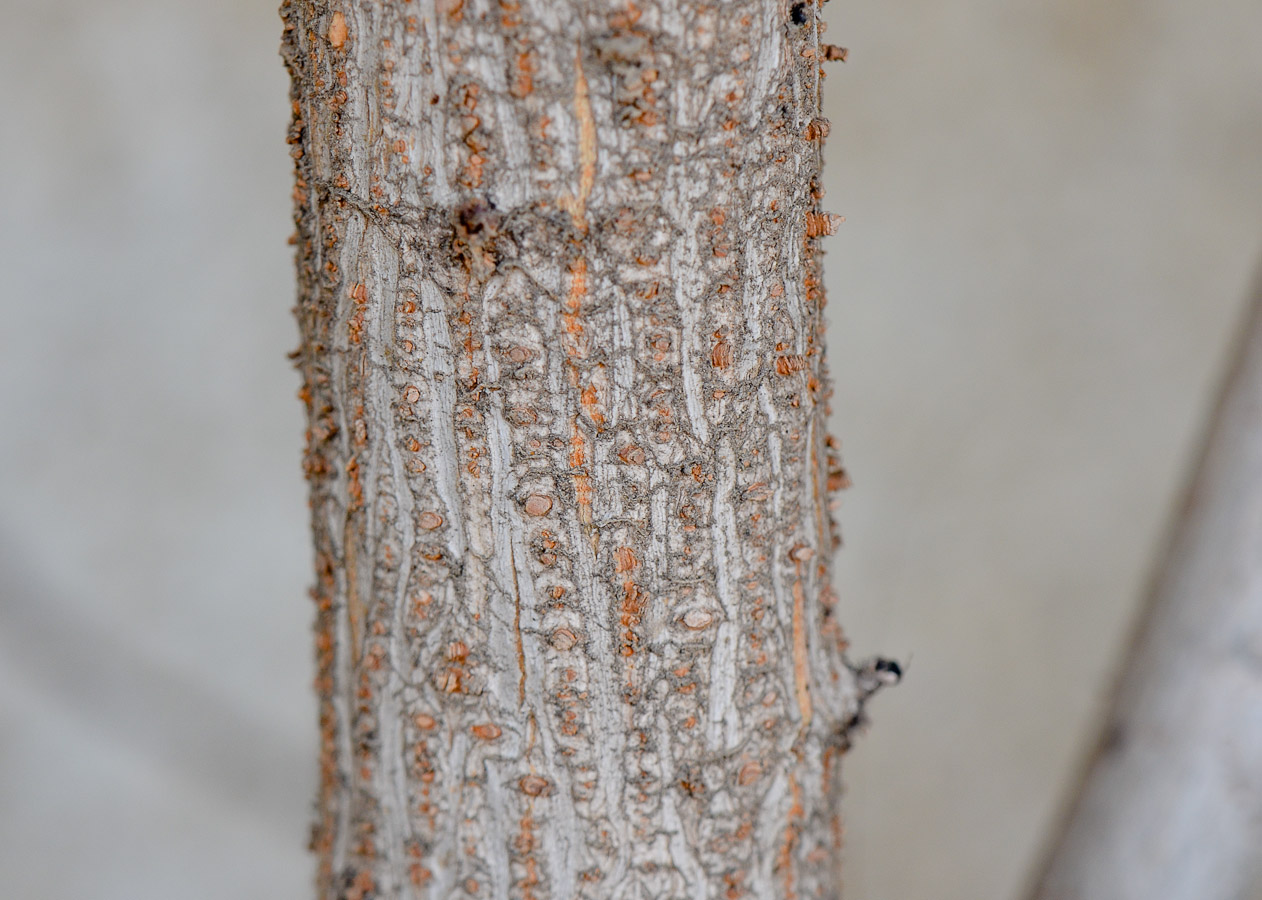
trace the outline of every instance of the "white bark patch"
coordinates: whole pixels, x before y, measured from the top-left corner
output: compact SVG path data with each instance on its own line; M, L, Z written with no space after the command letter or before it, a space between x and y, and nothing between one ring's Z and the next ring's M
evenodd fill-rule
M762 297L765 287L759 266L758 247L754 240L750 239L745 242L743 253L745 278L742 293L745 332L738 374L742 381L751 377L761 365L763 304Z
M440 102L448 93L445 59L438 22L437 4L426 4L420 7L423 18L422 30L424 45L422 76L414 80L419 83L414 90L414 117L408 117L423 133L426 139L422 145L426 149L430 173L417 180L435 204L440 207L453 205L455 198L448 176L451 166L447 159L447 122L445 105ZM431 97L441 98L439 103L432 103ZM424 78L427 69L430 77Z
M712 750L723 751L732 750L741 740L740 715L733 702L733 696L736 689L736 660L738 629L732 622L722 622L717 629L717 634L711 654L708 744Z
M425 372L430 392L430 422L434 439L435 486L445 505L448 528L448 546L454 560L462 560L466 550L464 511L459 491L459 480L456 469L458 462L454 424L455 398L455 368L451 335L448 327L446 308L441 295L432 281L426 279L421 282L422 308L424 312Z
M712 537L714 545L715 570L717 593L728 621L734 621L738 614L738 600L734 593L733 582L738 575L733 550L739 545L731 496L735 485L735 459L728 439L723 439L719 445L717 462L719 467L717 483L714 491Z
M756 826L757 841L760 846L766 848L779 847L784 837L783 833L788 809L791 803L788 787L788 779L784 770L777 769L761 802L761 814ZM768 852L759 856L755 864L752 887L758 900L783 900L779 887L772 878L775 868L776 854Z
M709 881L703 868L692 852L690 842L683 833L683 827L672 794L666 793L663 799L663 824L665 832L668 837L671 860L681 873L687 886L688 894L692 900L707 900L711 895L708 885Z
M696 230L696 217L690 214L690 207L686 205L677 218L684 233L676 240L671 259L671 273L676 283L676 300L682 324L680 354L685 402L695 436L703 445L709 441L709 425L706 419L703 389L696 367L696 358L703 352L699 346L698 320L704 283L698 272L701 266Z
M613 395L611 424L616 429L623 418L633 416L635 412L632 394L634 387L634 367L632 329L631 318L625 296L620 293L614 307L616 325L613 335L614 361Z
M486 763L487 805L491 812L487 827L487 844L490 849L487 858L491 884L491 896L496 900L509 900L512 882L509 862L511 851L511 840L507 832L515 817L516 805L512 796L513 786L510 782L513 770L512 766L492 760Z

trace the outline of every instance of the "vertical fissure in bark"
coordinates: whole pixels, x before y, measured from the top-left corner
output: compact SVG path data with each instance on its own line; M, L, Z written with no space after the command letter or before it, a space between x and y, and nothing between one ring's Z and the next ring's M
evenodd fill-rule
M828 577L835 540L828 495L845 484L836 443L825 436L828 395L819 243L837 221L820 210L820 62L838 55L821 42L817 5L759 0L577 3L552 0L290 0L283 5L285 58L292 75L301 372L315 548L321 783L314 837L321 897L518 898L522 900L836 896L838 757L873 685L848 668Z

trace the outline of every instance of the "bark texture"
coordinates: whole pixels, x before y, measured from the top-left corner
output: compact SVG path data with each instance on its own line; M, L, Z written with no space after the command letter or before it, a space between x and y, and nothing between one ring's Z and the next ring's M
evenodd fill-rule
M1160 575L1151 605L1126 668L1099 748L1032 896L1033 900L1240 900L1262 896L1262 292L1243 333L1244 340L1213 421L1205 451Z
M292 72L302 375L316 551L322 783L315 832L320 896L635 900L836 897L838 758L874 679L847 667L828 577L833 537L826 496L846 481L825 426L827 392L818 243L836 220L819 211L821 61L841 54L821 43L817 6L776 0L577 2L565 0L292 0L284 5L284 56Z

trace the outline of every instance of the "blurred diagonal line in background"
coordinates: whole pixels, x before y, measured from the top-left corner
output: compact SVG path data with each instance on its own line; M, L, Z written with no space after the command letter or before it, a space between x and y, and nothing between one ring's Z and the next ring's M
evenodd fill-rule
M31 688L105 736L164 767L277 833L292 834L291 798L309 794L314 786L308 783L308 745L234 709L199 684L90 621L70 615L68 605L56 603L5 547L12 543L0 540L0 665L24 676Z
M1219 394L1208 421L1204 442L1162 552L1103 726L1027 894L1035 900L1123 900L1160 895L1168 900L1228 900L1262 896L1262 503L1262 269Z

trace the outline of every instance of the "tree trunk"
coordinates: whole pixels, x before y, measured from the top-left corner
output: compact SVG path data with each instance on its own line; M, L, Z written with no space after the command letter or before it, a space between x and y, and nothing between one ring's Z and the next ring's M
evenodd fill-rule
M828 580L833 538L826 495L846 480L825 429L827 399L818 241L836 221L819 210L821 60L840 54L822 43L815 4L774 0L603 2L560 0L289 0L283 51L293 78L300 328L315 548L322 780L314 835L321 898L388 897L643 900L836 897L838 757L873 679L848 668Z
M1262 895L1262 293L1243 332L1244 339L1212 424L1207 443L1168 554L1163 560L1153 600L1124 671L1104 735L1032 896L1037 900L1240 900Z

